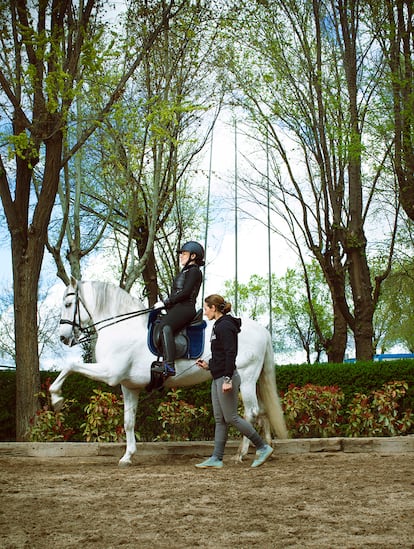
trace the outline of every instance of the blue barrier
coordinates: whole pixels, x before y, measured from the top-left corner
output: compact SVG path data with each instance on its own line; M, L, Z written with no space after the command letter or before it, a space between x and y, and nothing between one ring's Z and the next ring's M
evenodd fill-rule
M378 354L374 355L373 360L376 361L390 360L399 359L414 359L414 353L395 353L393 354ZM349 359L345 359L344 362L347 363L352 363L356 362L356 358L351 358Z

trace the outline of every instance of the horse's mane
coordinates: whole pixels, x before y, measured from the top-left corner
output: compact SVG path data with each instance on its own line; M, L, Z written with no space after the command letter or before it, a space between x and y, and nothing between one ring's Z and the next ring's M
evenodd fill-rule
M109 312L115 312L117 313L128 312L136 310L143 310L144 306L142 302L132 296L125 290L110 283L101 281L89 281L91 288L95 295L95 313L100 314L105 314Z

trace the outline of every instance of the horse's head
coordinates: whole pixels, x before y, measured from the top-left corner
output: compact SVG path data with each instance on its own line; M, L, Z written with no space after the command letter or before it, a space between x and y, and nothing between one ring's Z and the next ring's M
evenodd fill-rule
M82 284L72 277L71 280L64 293L61 314L59 333L61 341L66 345L72 346L76 344L82 331L91 321L91 317L85 304L82 294Z

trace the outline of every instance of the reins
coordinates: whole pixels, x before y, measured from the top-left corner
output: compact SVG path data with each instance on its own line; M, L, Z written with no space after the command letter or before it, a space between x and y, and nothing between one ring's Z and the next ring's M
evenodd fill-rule
M152 308L148 308L140 311L135 311L118 315L113 316L102 320L84 327L80 326L79 325L79 329L85 336L75 340L71 346L73 346L84 343L93 339L97 337L97 333L96 326L105 323L109 322L100 328L102 329L108 327L129 319L140 316L149 312L153 310ZM59 322L62 324L67 323L71 324L71 322L62 320Z
M184 374L192 368L198 364L195 362L189 365L189 366L179 373L177 373L174 377L175 380ZM208 361L211 356L210 354L210 357L206 357L204 360Z
M128 319L140 316L148 313L154 309L152 308L142 310L138 311L134 311L113 316L102 320L88 326L89 328L93 328L98 325L109 321L114 320L114 321L107 324L103 327L108 327Z

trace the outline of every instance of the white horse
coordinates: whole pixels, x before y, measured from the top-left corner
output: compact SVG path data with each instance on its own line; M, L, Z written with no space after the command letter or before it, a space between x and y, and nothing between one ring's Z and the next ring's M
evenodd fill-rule
M94 281L77 281L72 279L64 294L60 324L60 340L70 346L76 344L83 330L92 325L98 334L95 350L96 363L73 363L64 367L50 388L52 403L55 409L60 409L63 403L61 392L63 383L70 373L77 372L91 379L103 382L111 386L121 385L124 401L124 425L126 436L126 451L118 465L130 465L132 456L137 452L134 428L139 393L150 383L151 375L150 370L154 357L147 344L148 316L150 310L144 308L142 304L121 288L107 283ZM288 438L284 417L277 391L270 334L264 327L249 319L243 319L239 340L237 366L241 380L240 389L247 421L254 422L261 412L264 417L266 439L271 442L271 429L278 438ZM168 388L193 385L211 378L210 373L196 366L195 361L190 359L177 359L176 364L176 376L167 378L164 386ZM202 357L208 361L210 354L210 336L212 323L208 323L205 333L205 348ZM236 458L241 461L248 450L249 440L243 439ZM257 381L259 400L256 392Z

